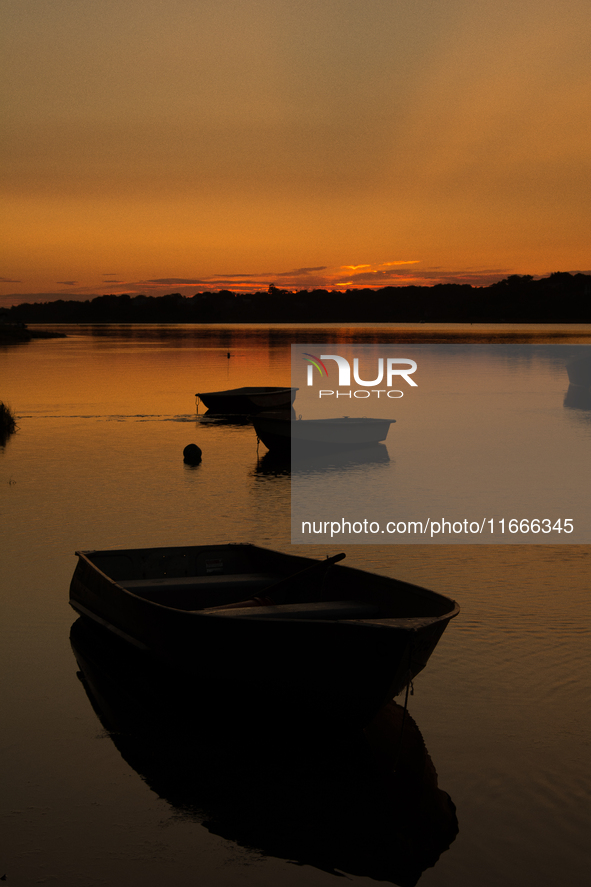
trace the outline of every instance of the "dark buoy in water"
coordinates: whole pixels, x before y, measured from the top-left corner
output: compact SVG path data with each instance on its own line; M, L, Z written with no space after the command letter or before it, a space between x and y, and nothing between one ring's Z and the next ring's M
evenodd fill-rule
M227 352L227 358L230 359L231 355L231 353L229 352Z
M184 448L183 452L184 462L188 464L197 464L201 462L202 458L202 450L195 444L189 444Z

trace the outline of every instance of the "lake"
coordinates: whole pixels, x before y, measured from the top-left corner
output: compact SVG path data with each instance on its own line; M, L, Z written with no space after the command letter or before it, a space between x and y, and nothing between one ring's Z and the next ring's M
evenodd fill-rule
M1 552L3 649L0 805L4 838L0 870L13 885L52 883L74 887L105 884L324 887L343 875L358 886L384 882L437 887L543 887L587 885L589 875L591 624L589 546L581 544L486 545L290 543L291 468L268 459L249 422L215 420L195 401L195 392L251 385L290 385L292 343L403 343L407 346L552 344L558 348L591 344L591 326L427 325L334 326L62 326L68 337L0 346L0 398L13 408L20 429L0 447ZM422 585L454 598L461 606L408 698L409 723L424 743L422 762L436 800L418 829L413 793L375 773L360 754L314 748L314 736L299 757L262 744L255 755L237 719L235 734L220 746L203 737L160 745L150 733L117 731L125 673L94 692L73 653L70 632L77 618L67 602L76 550L212 543L245 542L317 557L344 550L347 564ZM588 452L591 433L591 406L585 398L569 401L568 380L545 367L551 405L534 403L531 420L539 423L542 409L566 424L576 454ZM385 445L403 486L407 481L402 462L411 445L391 432ZM183 448L191 442L202 448L203 460L197 467L183 463ZM368 466L352 466L346 472L366 484ZM187 702L199 723L199 687ZM306 472L304 493L314 490L314 472ZM590 474L583 471L577 494L589 487ZM86 640L72 636L79 653Z

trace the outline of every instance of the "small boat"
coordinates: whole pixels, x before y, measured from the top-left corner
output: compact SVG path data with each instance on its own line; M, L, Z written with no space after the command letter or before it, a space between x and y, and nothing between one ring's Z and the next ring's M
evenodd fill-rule
M242 387L223 391L205 392L198 392L195 396L209 411L217 413L255 413L261 410L268 410L288 408L293 404L298 388L274 387Z
M257 436L269 450L286 449L295 444L300 450L312 450L316 451L354 448L375 445L385 440L388 434L390 425L394 423L393 419L350 417L319 419L296 419L279 411L261 413L253 418L253 425Z
M457 615L460 607L447 597L409 583L336 564L346 555L338 554L323 560L285 554L248 544L229 544L163 548L80 551L70 588L70 602L75 611L143 651L147 657L192 678L196 697L231 701L238 694L265 711L286 707L301 718L364 726L384 704L402 691L425 666L450 619Z
M589 349L585 349L588 355L571 361L566 364L566 368L570 384L579 386L585 388L591 388L591 354L589 354Z

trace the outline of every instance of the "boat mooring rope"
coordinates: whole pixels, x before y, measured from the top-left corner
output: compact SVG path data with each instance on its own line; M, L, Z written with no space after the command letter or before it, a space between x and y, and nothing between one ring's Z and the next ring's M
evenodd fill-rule
M398 768L401 754L404 727L408 708L408 701L409 693L414 696L414 689L411 674L411 667L413 647L413 635L411 635L408 657L408 678L406 688L404 705L400 732L397 751L396 750L394 769Z

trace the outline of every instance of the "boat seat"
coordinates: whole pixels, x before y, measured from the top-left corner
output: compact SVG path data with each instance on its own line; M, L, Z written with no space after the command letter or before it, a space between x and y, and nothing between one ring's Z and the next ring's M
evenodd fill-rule
M215 574L198 576L178 577L168 577L149 579L140 579L119 581L118 584L127 590L134 592L162 590L168 592L190 590L204 590L219 591L237 588L244 589L255 588L260 590L282 578L275 575L259 573L248 573L246 574Z
M270 606L252 606L228 609L211 607L197 612L201 612L205 615L210 615L246 618L305 619L316 619L329 620L374 618L380 615L381 611L378 605L352 600L316 602L274 605Z

